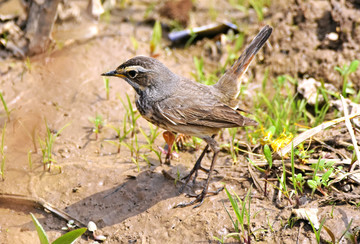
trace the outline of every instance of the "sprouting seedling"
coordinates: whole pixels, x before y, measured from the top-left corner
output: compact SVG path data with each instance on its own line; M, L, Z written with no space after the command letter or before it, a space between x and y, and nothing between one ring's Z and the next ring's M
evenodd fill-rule
M44 165L44 170L46 170L50 171L51 167L52 164L57 162L53 155L52 151L54 143L56 139L65 128L71 124L69 123L67 124L58 131L55 133L49 128L46 120L45 119L46 129L46 135L44 140L40 139L39 137L39 142L42 153L42 161ZM58 167L60 171L61 173L61 167Z
M144 130L140 127L139 128L139 129L141 133L144 137L147 142L147 144L142 146L144 148L146 148L155 153L161 163L162 162L161 157L161 152L160 152L154 148L154 142L161 132L159 132L159 128L155 126L155 127L151 124L149 122L150 133L148 134L146 134Z
M130 36L132 37L130 38L135 54L137 50L138 50L139 44L135 37L134 36Z
M343 79L343 83L342 94L344 97L347 97L347 94L354 94L355 92L350 85L349 76L350 74L355 72L357 69L359 65L359 60L354 60L349 64L351 65L343 65L343 67L336 66L334 69L339 72Z
M0 172L2 180L6 179L5 178L5 161L6 159L4 150L5 144L5 135L6 125L6 121L5 123L2 131L1 142L0 152L1 154L1 163Z
M298 192L297 190L299 190L301 193L302 195L303 191L303 185L305 184L305 180L302 174L301 173L295 174L295 153L294 148L292 143L291 154L291 163L292 175L291 180L293 184L294 188L294 191L297 196Z
M324 217L321 221L320 225L318 227L312 222L307 213L306 214L306 215L309 220L309 222L314 232L316 239L317 243L320 244L321 239L320 235L322 228L324 225L326 219Z
M334 163L335 162L331 162L325 163L325 160L320 158L316 164L315 163L315 168L313 174L313 176L311 180L307 180L308 185L312 190L312 197L316 190L320 191L324 196L328 195L323 190L322 186L327 187L329 187L331 183L330 177L334 169L333 165ZM321 175L321 177L317 175L317 172L321 170L326 170L326 172Z
M191 27L190 32L190 37L187 41L184 46L185 49L189 47L191 45L198 35L196 32L195 33Z
M197 82L204 82L205 80L204 67L204 61L202 57L200 59L195 56L194 55L193 60L196 70L196 74L193 74L193 75Z
M86 232L87 228L79 228L66 233L58 238L54 241L51 243L54 244L73 243L83 234ZM42 226L35 216L31 213L30 213L32 220L36 228L40 242L42 243L40 244L50 244L50 242L46 233Z
M161 42L162 34L162 29L161 24L159 20L157 20L154 25L153 30L152 36L150 42L150 56L155 57L153 56L157 56L155 53L155 52L159 47Z
M139 146L137 134L135 133L134 137L132 138L130 143L125 143L127 142L123 141L122 140L121 145L127 146L126 147L130 150L131 154L131 159L132 161L137 167L138 172L140 172L140 166L139 161L140 157L144 158L140 153L140 151L141 147Z
M135 111L134 111L130 98L128 95L129 94L126 94L127 100L127 104L119 97L120 100L123 105L123 106L126 111L127 122L128 122L130 126L131 136L133 138L136 132L136 123L137 119L141 116ZM124 125L125 127L125 124Z
M5 111L8 119L9 122L10 120L10 114L11 112L8 108L5 100L3 96L2 92L0 92L0 98L1 100Z
M97 114L95 118L89 118L89 121L94 124L93 132L95 133L96 139L97 141L98 137L98 134L101 133L101 129L103 128L104 124L104 123L103 119L101 115Z
M263 148L265 158L268 163L269 167L268 166L268 170L265 171L265 183L264 192L264 196L267 196L267 179L273 164L271 152L270 148L267 144L265 145L264 146L264 150Z
M104 83L106 94L106 99L109 100L109 78L103 76Z
M237 220L234 220L225 206L224 207L233 225L235 232L227 235L224 238L232 237L244 243L251 243L251 237L252 233L250 228L251 228L250 220L251 216L250 212L251 194L251 187L248 191L244 200L241 200L239 196L233 191L234 197L232 195L226 187L224 189L228 197Z
M264 19L264 15L263 10L267 2L267 0L250 0L249 2L251 6L255 11L257 15L259 21L262 21Z
M230 135L230 143L225 143L220 145L220 147L225 149L229 152L231 157L234 164L236 164L238 160L237 159L238 154L239 150L238 143L237 145L236 137L235 139L238 129L239 128L228 128L228 131Z
M121 147L121 145L123 141L130 132L130 130L125 131L127 130L126 129L122 130L121 128L113 126L114 125L108 124L110 125L106 125L114 130L115 130L117 139L118 139L117 141L105 140L108 142L118 147L117 153L120 153ZM126 119L126 116L125 117Z

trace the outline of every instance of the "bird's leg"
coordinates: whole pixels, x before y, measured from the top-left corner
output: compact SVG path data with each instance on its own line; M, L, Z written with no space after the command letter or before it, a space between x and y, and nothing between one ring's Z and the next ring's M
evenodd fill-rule
M170 162L172 154L172 148L175 141L175 136L172 132L168 131L166 131L163 133L163 137L166 142L168 147L167 150L165 160L165 164L171 165L170 164Z
M183 191L194 173L195 173L193 180L193 184L195 184L195 181L197 177L199 169L205 171L203 172L209 173L209 170L206 169L201 166L201 162L205 154L209 147L208 143L205 148L197 160L193 168L190 172L189 174L182 178L182 180L185 180L185 182L183 186L181 187L179 191L182 192L184 192Z
M197 160L194 166L188 175L185 176L181 179L186 181L185 182L184 185L180 188L179 192L183 192L183 191L187 185L191 178L194 173L195 173L194 177L193 178L193 185L195 184L197 176L198 176L198 170L202 170L204 172L208 174L209 173L209 169L206 169L201 166L201 162L203 158L209 147L209 144L207 144L203 151ZM214 169L215 172L218 173L218 171ZM214 135L211 137L213 138L216 136Z
M203 203L205 196L209 193L208 190L209 185L212 173L220 150L218 143L214 140L214 136L212 137L205 137L203 138L208 144L210 146L214 153L213 157L206 182L204 187L202 191L199 195L195 196L196 198L192 201L185 203L178 204L175 208L180 207L184 207L192 205L196 203L199 203L193 207L195 208L199 207ZM216 191L211 194L216 194L220 192L223 188L221 188Z

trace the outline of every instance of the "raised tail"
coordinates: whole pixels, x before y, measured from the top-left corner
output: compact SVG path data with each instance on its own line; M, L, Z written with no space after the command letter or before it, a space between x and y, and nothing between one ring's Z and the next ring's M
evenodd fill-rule
M273 28L267 25L263 27L257 35L247 47L243 53L240 56L214 86L218 91L222 93L223 102L229 106L235 108L237 107L238 100L237 100L240 90L241 80L241 76L245 73L254 57L266 42L270 36L272 32Z

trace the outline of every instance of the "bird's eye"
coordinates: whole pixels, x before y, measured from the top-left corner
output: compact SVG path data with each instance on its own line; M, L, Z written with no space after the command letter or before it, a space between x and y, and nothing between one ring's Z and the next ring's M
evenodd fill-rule
M135 70L132 70L128 71L128 74L130 78L135 78L137 76L138 72Z

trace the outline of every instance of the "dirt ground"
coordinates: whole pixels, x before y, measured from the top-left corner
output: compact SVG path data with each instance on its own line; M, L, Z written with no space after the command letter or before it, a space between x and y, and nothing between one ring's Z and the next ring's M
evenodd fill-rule
M121 79L110 79L110 99L107 101L101 73L112 70L128 59L136 55L148 55L153 22L144 20L144 15L152 5L148 19L159 17L158 10L163 3L155 1L134 1L112 11L110 20L94 21L85 16L86 2L78 1L83 16L76 20L57 22L52 35L61 45L46 53L32 57L28 61L11 58L0 60L0 88L11 111L11 120L7 124L5 138L6 152L5 180L0 183L0 193L25 195L41 198L83 222L93 221L97 224L100 234L107 236L106 243L216 243L215 236L220 238L235 230L224 208L230 209L230 203L224 191L215 196L208 197L200 208L172 208L178 203L191 200L183 194L177 193L181 185L163 176L162 170L168 171L175 177L178 171L183 177L191 168L202 150L184 150L179 152L180 158L172 161L170 166L160 164L154 153L149 153L150 165L140 159L140 172L132 161L130 152L124 145L118 155L117 147L105 141L116 137L116 133L109 127L104 127L96 141L89 118L101 114L107 124L121 126L125 110L119 98L126 99L126 93L134 100L134 90ZM285 74L300 78L311 77L331 83L341 89L340 76L333 68L360 58L360 1L271 1L270 7L265 9L263 22L259 22L252 8L247 13L237 10L227 1L214 1L195 1L189 16L188 26L193 27L224 20L233 21L246 33L245 43L249 43L262 26L268 24L275 28L269 43L265 46L249 69L247 74L253 78L250 91L260 86L265 70L269 69L269 77ZM253 234L252 241L262 243L316 243L315 236L307 221L298 221L291 229L287 224L292 212L291 205L280 207L274 203L275 191L271 190L267 199L253 184L245 156L240 157L238 164L233 164L229 155L222 152L216 167L218 173L213 177L210 187L214 189L224 184L243 198L252 185L251 219ZM0 243L38 243L38 236L28 213L33 212L45 229L50 240L54 240L65 232L60 229L67 223L52 214L21 201L10 201L0 197ZM220 54L208 54L208 47L215 45L214 40L204 39L186 48L168 48L166 39L158 53L158 59L176 73L192 79L191 72L195 72L193 56L204 55L206 70L211 70L224 57ZM326 217L333 211L333 218L327 218L325 223L339 239L352 218L352 229L360 225L359 209L350 204L332 205L322 204L316 199L306 206L319 209L318 218ZM45 118L51 130L57 130L70 123L61 133L54 145L53 151L61 172L54 166L50 172L44 171L37 138L34 148L33 136L43 138L46 132ZM206 176L201 172L194 188L186 188L185 193L200 190ZM359 89L360 68L351 78L355 83L355 88ZM149 133L148 123L140 117L137 124ZM209 167L212 154L209 150L203 161L204 166ZM251 92L245 96L245 108L251 104ZM330 40L327 35L332 32L338 33L338 39ZM155 146L165 146L160 135L155 142ZM76 243L92 243L93 240L84 237ZM28 151L32 154L33 168L29 168ZM353 184L353 194L359 194L359 186ZM139 132L139 144L146 144L145 139ZM138 47L136 51L130 37L137 39ZM332 240L323 230L321 235L324 240ZM1 128L8 119L0 116ZM246 141L246 137L240 134L238 139ZM211 14L213 10L217 13L215 17ZM89 33L96 33L89 39ZM230 238L226 242L236 241Z

